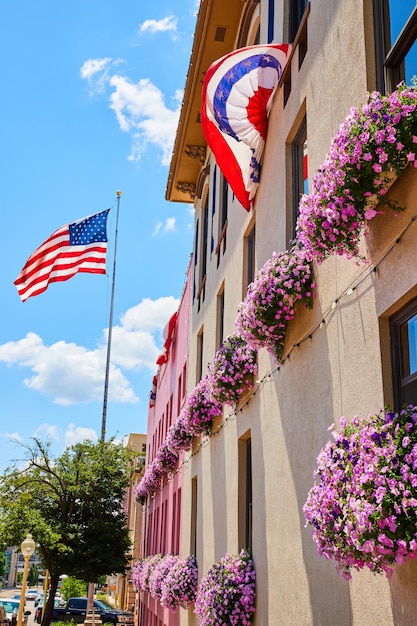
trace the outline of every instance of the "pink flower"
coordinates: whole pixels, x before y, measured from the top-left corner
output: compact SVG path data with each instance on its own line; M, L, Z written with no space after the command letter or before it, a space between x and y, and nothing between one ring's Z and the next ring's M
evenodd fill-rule
M374 218L377 214L377 213L373 208L369 208L365 211L364 216L366 220L370 220Z

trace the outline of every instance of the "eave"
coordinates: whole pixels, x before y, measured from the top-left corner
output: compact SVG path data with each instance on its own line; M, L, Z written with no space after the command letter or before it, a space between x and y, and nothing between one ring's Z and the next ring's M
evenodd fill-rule
M200 118L202 85L205 73L213 62L234 49L238 32L244 4L243 0L202 0L200 5L186 82L183 101L170 167L165 197L167 201L193 203L199 173L205 161L206 143L201 127Z

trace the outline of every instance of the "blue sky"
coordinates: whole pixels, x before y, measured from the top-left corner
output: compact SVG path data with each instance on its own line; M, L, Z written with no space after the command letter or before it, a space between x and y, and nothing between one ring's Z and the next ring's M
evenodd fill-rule
M3 96L1 100L2 228L0 287L2 293L0 315L0 472L13 460L23 458L23 447L16 442L29 443L32 436L50 440L55 454L76 441L99 436L101 428L107 330L109 318L116 210L116 190L121 190L116 279L106 438L146 431L148 398L155 362L162 345L162 328L177 308L192 247L192 205L166 203L165 194L170 159L191 50L198 6L197 0L170 0L152 4L129 0L63 0L4 0L0 6ZM13 282L29 256L57 227L111 207L108 223L109 246L106 276L80 274L63 283L52 284L47 291L22 303Z

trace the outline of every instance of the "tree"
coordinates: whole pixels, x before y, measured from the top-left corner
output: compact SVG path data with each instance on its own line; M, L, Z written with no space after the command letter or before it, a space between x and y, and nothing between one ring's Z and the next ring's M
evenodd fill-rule
M87 588L88 586L86 582L71 576L67 576L69 577L64 578L61 585L60 592L63 599L67 601L69 598L74 597L85 596L87 593Z
M37 566L34 564L32 564L29 571L27 580L29 586L34 586L38 584L39 575L39 571Z
M0 578L4 577L6 570L6 557L5 553L1 550L0 551Z
M60 575L65 573L88 582L96 580L101 575L125 572L128 566L128 554L130 543L125 514L122 508L124 494L129 482L129 462L133 452L113 440L96 442L87 441L68 447L60 457L52 458L49 445L34 437L31 444L22 444L26 452L25 463L19 467L15 464L0 477L0 542L4 545L19 545L28 532L32 532L44 568L48 569L50 574L50 591L41 626L49 626L52 615L54 598L58 585Z

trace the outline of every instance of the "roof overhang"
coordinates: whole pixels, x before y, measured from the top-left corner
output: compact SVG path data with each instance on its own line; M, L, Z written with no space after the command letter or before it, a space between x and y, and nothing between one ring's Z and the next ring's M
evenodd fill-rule
M245 0L202 0L200 5L185 88L183 101L170 167L165 197L167 201L193 203L194 201L199 173L205 162L206 152L206 143L201 127L200 118L202 85L205 73L213 62L234 49L240 25Z

